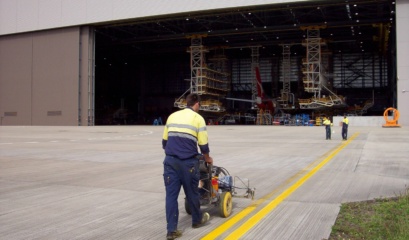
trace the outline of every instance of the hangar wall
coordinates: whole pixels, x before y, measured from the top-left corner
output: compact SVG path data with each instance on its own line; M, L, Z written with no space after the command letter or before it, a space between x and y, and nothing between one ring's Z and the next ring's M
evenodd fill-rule
M228 8L235 7L292 2L298 2L304 0L231 0L227 1L211 0L204 1L192 0L174 0L170 3L162 0L151 0L147 1L141 0L54 0L41 1L35 0L0 0L0 35L10 34L71 26L83 25L104 22L165 15Z
M403 126L409 126L409 31L407 31L407 25L409 21L409 0L398 0L396 10L397 12L396 17L397 33L397 87L397 97L398 105L397 107L400 113L399 124Z
M0 103L1 125L78 125L87 123L87 118L81 119L83 115L88 116L88 94L81 95L81 92L88 93L90 88L88 82L89 60L89 44L80 44L89 38L88 28L73 27L63 29L4 36L0 37ZM85 77L85 82L81 80Z

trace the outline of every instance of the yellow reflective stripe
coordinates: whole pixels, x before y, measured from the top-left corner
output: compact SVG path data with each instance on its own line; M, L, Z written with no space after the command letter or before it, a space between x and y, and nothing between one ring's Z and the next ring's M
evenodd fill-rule
M198 132L198 129L195 127L191 125L185 124L179 124L171 123L167 125L169 129L170 128L185 128L193 131Z
M168 128L168 135L170 132L177 133L182 133L191 135L197 137L198 133L195 131L188 128L182 128L170 127L172 128Z
M168 136L171 137L177 137L189 139L195 142L197 142L197 138L189 134L184 133L170 132L169 132Z
M200 128L199 127L198 132L202 132L207 130L206 126Z

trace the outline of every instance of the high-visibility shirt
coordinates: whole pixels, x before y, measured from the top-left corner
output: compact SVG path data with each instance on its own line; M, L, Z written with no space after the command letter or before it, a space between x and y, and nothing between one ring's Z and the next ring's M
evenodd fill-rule
M199 154L198 151L198 145L202 154L206 154L210 152L208 142L208 137L205 120L202 116L189 107L174 113L169 116L164 129L162 143L166 155L174 156L180 159L186 159L191 158Z
M344 118L343 120L343 124L344 124L348 125L349 123L349 122L348 118Z
M331 121L329 119L325 119L323 123L324 125L329 126L331 125Z

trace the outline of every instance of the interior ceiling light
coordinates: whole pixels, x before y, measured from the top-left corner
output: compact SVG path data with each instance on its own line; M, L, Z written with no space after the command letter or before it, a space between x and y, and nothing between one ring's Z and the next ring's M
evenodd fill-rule
M346 6L346 8L349 19L353 19L352 18L350 10L350 7L348 3Z

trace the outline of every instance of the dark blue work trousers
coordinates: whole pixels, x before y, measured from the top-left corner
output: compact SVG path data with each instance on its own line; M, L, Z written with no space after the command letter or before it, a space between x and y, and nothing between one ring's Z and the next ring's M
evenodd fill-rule
M332 139L331 138L331 126L330 125L326 125L325 127L326 131L326 140Z
M202 218L202 214L200 208L200 200L198 184L200 176L199 167L199 161L197 158L185 159L182 160L172 156L166 156L164 160L164 174L163 174L166 191L166 208L167 230L169 232L173 232L177 230L179 212L178 205L178 196L182 185L192 214L192 224L199 224Z
M347 124L343 123L342 130L342 138L345 140L347 140L348 126Z

